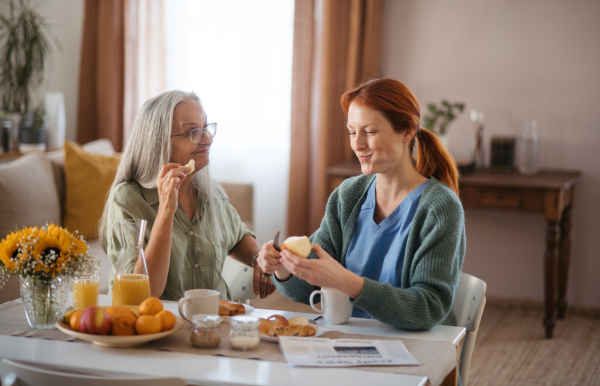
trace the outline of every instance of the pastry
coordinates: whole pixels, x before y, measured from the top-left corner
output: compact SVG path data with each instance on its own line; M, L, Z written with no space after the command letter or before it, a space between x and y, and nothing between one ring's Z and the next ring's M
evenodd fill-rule
M280 315L272 315L266 319L260 318L259 332L265 335L269 335L269 332L272 327L281 326L285 326L289 325L288 320L284 317Z
M219 303L226 308L229 312L229 316L233 316L243 314L245 314L245 308L242 304L229 301L225 300L220 300Z
M268 335L273 337L284 336L313 336L316 334L316 330L314 327L306 325L307 326L297 325L290 325L288 326L273 326L269 331Z
M223 305L219 304L219 308L218 312L219 316L223 317L226 316L230 316L229 313L229 309Z

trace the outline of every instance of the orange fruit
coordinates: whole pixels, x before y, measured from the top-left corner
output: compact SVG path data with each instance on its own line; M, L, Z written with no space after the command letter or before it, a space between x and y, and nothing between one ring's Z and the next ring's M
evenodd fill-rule
M70 323L69 321L71 328L75 331L80 332L80 320L84 310L79 310L72 314L70 318Z
M163 305L161 301L157 298L155 297L150 297L140 304L139 309L140 315L155 315L159 312L163 310Z
M143 315L137 319L136 324L136 332L140 335L152 334L161 332L162 328L162 323L161 319L155 316L151 315Z
M160 318L162 322L162 330L160 331L166 331L170 330L174 327L176 323L176 318L174 314L167 310L163 310L156 314L156 317Z
M116 315L112 320L111 331L112 335L120 336L124 336L135 335L136 329L136 324L137 318L133 315L126 313Z
M112 306L108 308L107 307L106 311L114 322L115 317L122 314L127 314L137 318L134 312L131 308L124 306Z

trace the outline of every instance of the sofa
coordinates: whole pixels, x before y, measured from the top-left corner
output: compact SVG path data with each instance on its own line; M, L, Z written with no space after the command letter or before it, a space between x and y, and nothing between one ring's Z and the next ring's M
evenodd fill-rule
M11 162L0 164L0 240L4 239L6 235L17 229L33 226L42 226L49 222L64 226L66 194L65 172L64 167L65 160L64 149L43 153L39 152L27 154ZM100 292L106 294L108 290L108 278L111 268L111 264L96 238L86 238L92 253L101 258L101 281ZM92 155L100 155L106 157L115 157L115 152L110 141L105 139L101 139L89 143L81 147L83 151ZM20 297L18 277L13 277L0 290L0 303ZM108 187L104 186L103 191Z

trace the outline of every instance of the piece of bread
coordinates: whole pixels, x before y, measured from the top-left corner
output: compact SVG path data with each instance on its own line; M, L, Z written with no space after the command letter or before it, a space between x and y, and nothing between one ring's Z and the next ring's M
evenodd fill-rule
M193 159L191 159L188 164L187 164L182 167L187 167L191 168L191 171L186 174L188 174L192 173L195 169L195 160Z
M285 326L289 325L288 320L284 317L280 315L272 315L266 319L260 318L259 332L265 335L268 335L271 328L275 326Z
M242 304L225 300L221 300L220 299L219 304L227 308L230 316L245 314L245 308Z
M310 254L312 247L310 241L307 236L290 236L282 243L281 248L282 250L286 249L298 256L305 258Z
M316 334L316 330L314 327L310 326L292 325L287 326L273 326L269 331L269 336L277 337L278 336L313 336Z
M230 316L229 311L229 309L223 305L219 304L219 310L218 312L219 316L223 317L226 316Z

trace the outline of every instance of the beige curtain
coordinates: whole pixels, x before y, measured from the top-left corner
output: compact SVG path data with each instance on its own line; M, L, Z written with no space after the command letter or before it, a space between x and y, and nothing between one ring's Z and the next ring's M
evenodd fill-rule
M296 0L295 6L291 125L291 141L288 219L288 235L310 235L317 229L323 216L328 196L327 167L353 160L354 155L350 148L346 128L346 117L341 109L339 101L342 94L358 83L378 75L380 58L381 0Z
M146 100L165 91L165 53L164 4L163 0L127 0L126 15L125 83L124 138L125 144L129 137L136 114Z
M165 86L164 63L165 59L164 25L163 21L164 7L163 0L86 0L85 7L79 94L77 141L83 143L100 138L109 138L116 150L121 150L129 135L135 115L145 100L163 91Z

